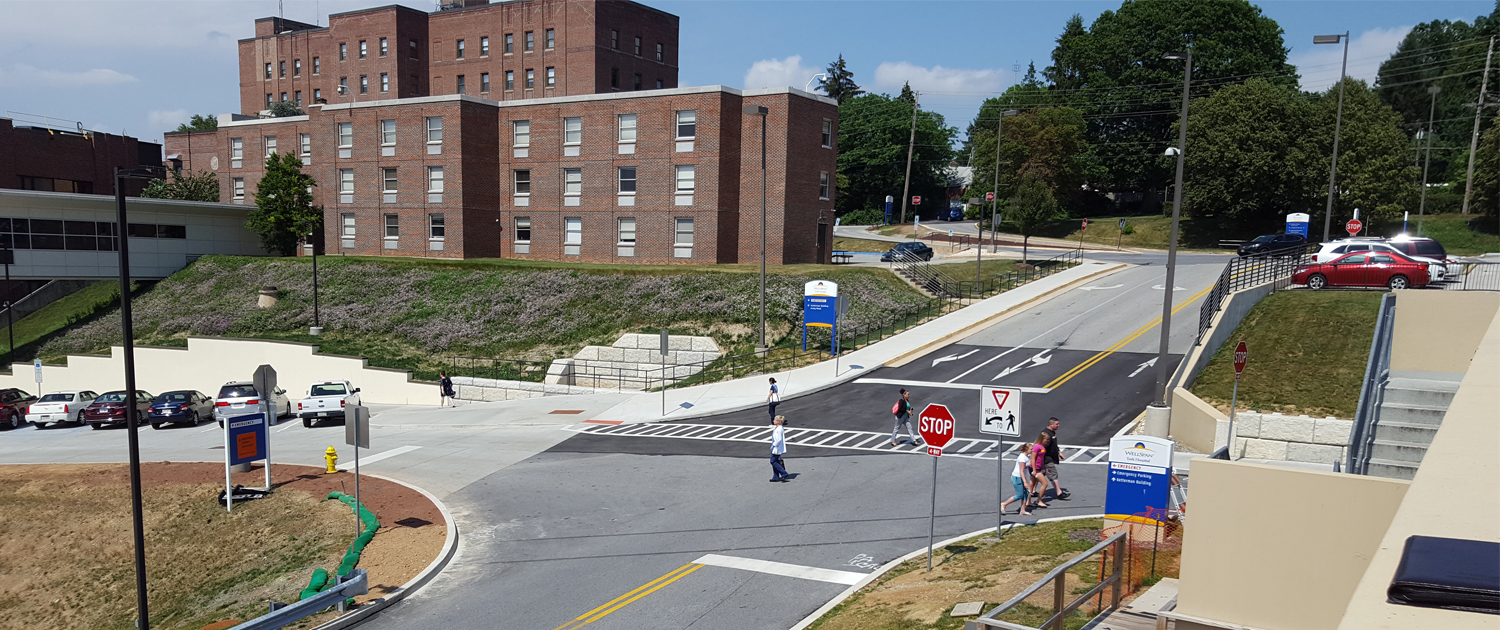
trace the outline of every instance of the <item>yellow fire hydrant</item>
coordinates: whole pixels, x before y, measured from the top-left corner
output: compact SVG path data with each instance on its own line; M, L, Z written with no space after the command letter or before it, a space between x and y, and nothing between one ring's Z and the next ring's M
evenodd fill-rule
M333 446L329 446L325 452L325 458L327 465L326 474L333 474L338 472L336 465L338 458L338 456Z

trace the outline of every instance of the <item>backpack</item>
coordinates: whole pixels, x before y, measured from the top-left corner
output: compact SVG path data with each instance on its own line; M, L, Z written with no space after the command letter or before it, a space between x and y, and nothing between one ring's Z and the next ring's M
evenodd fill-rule
M899 415L901 412L903 403L905 402L904 399L899 399L894 405L892 409L893 415Z

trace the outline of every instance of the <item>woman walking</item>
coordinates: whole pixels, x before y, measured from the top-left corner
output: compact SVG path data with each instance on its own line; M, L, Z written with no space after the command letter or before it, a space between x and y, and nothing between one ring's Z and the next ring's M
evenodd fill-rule
M1045 489L1047 482L1045 476L1045 458L1049 436L1045 431L1038 435L1036 441L1028 446L1027 451L1031 492L1030 497L1033 502L1033 507L1047 508L1049 506L1041 501L1041 492Z
M779 391L775 377L769 379L770 385L769 391L767 399L769 414L774 423L776 416L776 409L780 401Z

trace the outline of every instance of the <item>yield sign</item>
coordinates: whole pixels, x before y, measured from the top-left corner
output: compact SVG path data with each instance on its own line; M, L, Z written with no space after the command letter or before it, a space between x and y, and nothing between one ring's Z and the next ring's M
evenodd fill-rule
M1233 361L1236 380L1240 379L1246 364L1248 356L1248 350L1246 342L1240 341L1235 349Z
M934 403L926 406L919 416L918 430L927 446L929 454L940 457L942 448L954 437L955 423L952 415L946 406Z
M1019 437L1020 428L1022 391L1014 388L982 387L981 392L981 432L985 433L1015 437Z

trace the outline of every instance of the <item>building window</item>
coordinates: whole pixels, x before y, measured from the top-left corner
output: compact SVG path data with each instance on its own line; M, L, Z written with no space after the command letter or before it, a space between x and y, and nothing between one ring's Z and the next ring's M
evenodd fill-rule
M427 168L428 182L428 192L440 195L444 192L444 166L430 166Z
M636 235L636 220L633 218L619 218L617 221L617 230L618 234L617 247L617 256L633 257L635 255Z
M416 39L409 39L409 59L420 59L420 48Z
M564 169L564 196L580 196L582 184L581 169L575 168Z
M427 142L430 144L437 144L443 141L443 117L426 117Z
M456 80L456 94L466 94L466 79L465 75L457 75Z
M310 158L311 152L311 133L299 133L299 148L300 156L304 158Z
M489 36L481 36L481 56L489 56Z
M280 95L280 101L284 102L288 100L287 97L287 93L285 92L281 92Z
M534 51L534 32L528 30L525 34L525 51Z
M527 89L534 89L534 70L529 68L524 70L524 87Z
M382 192L388 194L395 194L398 190L398 169L393 167L387 167L382 169L382 179L383 185Z
M243 138L230 138L230 159L237 162L243 159ZM231 166L237 168L238 164Z
M301 71L302 65L300 59L294 59L293 68L293 76L301 76Z
M387 92L389 89L389 79L387 73L381 73L380 78L380 92Z
M616 68L612 68L610 76L610 83L612 88L619 88L619 70Z
M826 172L820 172L819 195L819 200L825 200L829 199L830 191L829 174Z
M674 258L691 258L694 239L694 218L676 218L675 222L674 239Z
M429 214L429 239L441 241L445 239L445 219L444 214L440 213Z
M641 91L643 84L643 79L641 74L637 73L635 75L634 73L633 88L636 91Z
M531 179L529 170L516 170L514 173L514 182L515 190L514 195L519 196L529 196L531 193Z
M611 49L618 50L618 41L619 35L617 30L611 30Z
M321 89L314 89L313 94L313 98L315 103L320 101L322 99L321 94Z
M513 53L513 49L514 41L513 34L508 33L504 35L503 52L507 54Z
M347 77L339 77L339 90L337 90L339 94L344 95L349 94L347 83Z
M352 213L344 213L340 215L341 217L341 235L344 247L354 247L353 239L356 237L356 215Z
M360 75L359 80L359 92L362 94L368 93L368 79L367 75Z
M520 254L525 254L529 253L529 246L531 239L531 220L527 217L519 217L514 219L514 231L515 253Z
M294 101L296 105L300 107L303 105L302 98L302 90L297 90L294 94Z
M505 84L504 89L509 91L514 89L514 71L505 71Z
M320 57L314 57L313 60L312 71L314 75L319 74L321 69L320 61Z
M265 98L265 104L266 109L270 109L270 108L274 102L272 93L266 93Z
M634 143L636 140L637 124L637 114L622 114L618 116L618 143Z
M555 67L546 67L545 82L546 87L555 87Z
M272 63L266 62L264 65L264 79L268 80L272 78Z
M640 56L642 51L642 39L638 36L634 38L634 53L636 56Z
M399 238L399 215L395 214L385 214L384 217L385 232L384 237L387 241L392 241Z
M341 62L347 60L347 43L339 43L338 48L338 57Z
M563 119L564 134L563 143L566 145L574 145L581 144L581 117L567 117Z
M664 85L664 83L662 79L656 79L655 82L655 88L658 89L663 89Z
M687 140L694 139L696 135L696 111L692 110L676 112L677 126L677 140Z
M364 39L359 42L359 58L364 60L367 56L367 43Z
M380 120L381 136L381 142L382 146L394 146L396 142L396 121L393 119Z
M379 56L383 57L387 56L388 52L388 39L382 36L379 40Z
M465 50L466 44L464 39L457 39L456 42L456 58L461 59L465 58Z
M632 195L636 193L636 183L637 171L636 167L619 167L619 194L626 195Z
M284 60L278 62L278 75L281 79L286 77L286 63Z
M490 90L490 76L487 72L481 74L481 93L488 93Z
M354 173L353 169L346 168L344 169L339 169L339 183L340 203L353 203L354 185Z
M339 122L337 126L338 148L352 148L352 122Z
M579 255L582 242L582 231L581 218L573 217L565 218L564 251L564 255Z
M237 177L232 179L232 195L234 199L243 200L245 195L244 178Z
M529 120L513 121L513 147L522 148L529 147L530 143Z
M263 140L265 151L265 157L269 157L277 153L277 143L276 136L273 135L263 136Z
M679 165L675 167L676 175L676 181L675 190L678 195L693 195L695 188L695 165Z
M661 43L657 43L655 47L655 55L656 61L660 62L664 61L664 45Z

